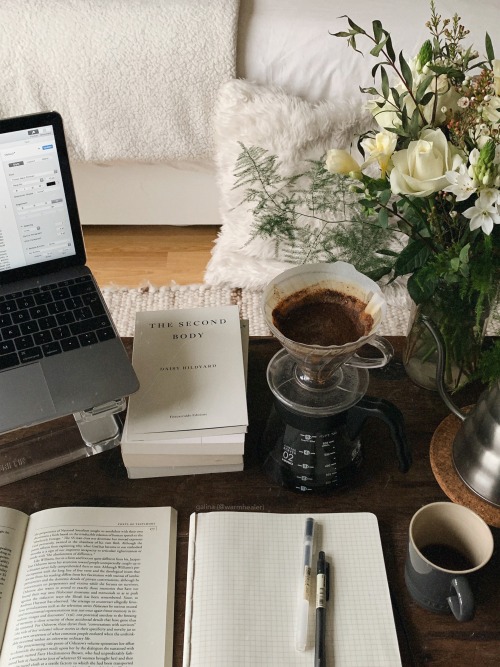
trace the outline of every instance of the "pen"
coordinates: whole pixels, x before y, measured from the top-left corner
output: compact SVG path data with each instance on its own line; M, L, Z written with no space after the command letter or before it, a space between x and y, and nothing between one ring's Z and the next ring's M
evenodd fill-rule
M315 656L314 667L326 667L325 639L326 631L326 604L329 598L329 565L325 559L325 553L321 550L318 555L317 568L316 608Z
M308 621L310 598L310 584L312 560L314 529L314 518L307 518L305 525L303 549L302 571L301 576L297 614L296 631L296 649L300 651L304 651L307 644L307 639Z

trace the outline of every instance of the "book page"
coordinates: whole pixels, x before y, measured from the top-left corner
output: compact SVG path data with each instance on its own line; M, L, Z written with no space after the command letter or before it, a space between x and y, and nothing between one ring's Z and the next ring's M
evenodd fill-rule
M236 665L267 667L309 666L314 664L315 592L313 584L309 614L307 649L296 651L294 637L299 587L303 585L301 573L305 519L311 515L316 521L313 566L314 574L319 550L324 550L330 563L331 593L327 608L326 625L327 665L338 667L400 667L401 663L377 521L372 513L357 513L296 515L226 512L192 515L190 529L184 656L184 667L232 667Z
M176 511L169 508L122 509L118 508L58 508L37 513L30 520L0 661L0 667L65 667L110 665L122 667L164 667L171 664L172 647L176 529Z
M16 580L17 573L29 517L20 511L7 508L0 508L0 650L2 644Z

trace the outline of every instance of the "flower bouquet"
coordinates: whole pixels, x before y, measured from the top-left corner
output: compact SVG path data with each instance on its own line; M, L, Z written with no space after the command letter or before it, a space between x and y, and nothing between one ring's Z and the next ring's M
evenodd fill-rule
M253 205L253 236L274 240L277 257L293 263L345 260L375 280L406 281L413 308L404 359L407 371L418 384L434 389L437 357L435 340L423 322L422 315L426 315L440 332L446 351L445 385L453 391L477 376L488 383L500 377L500 342L485 352L483 346L485 326L497 298L500 274L500 60L495 59L490 37L486 33L484 58L471 47L463 46L468 33L457 15L444 21L430 2L429 38L414 57L407 60L401 52L396 56L391 37L378 20L373 21L370 33L346 17L350 29L333 35L347 40L348 45L358 52L358 41L371 42L370 54L376 59L372 72L375 86L360 89L370 97L366 103L373 117L371 129L358 139L359 160L348 151L332 148L322 160L312 160L301 173L282 176L277 158L261 148L244 146L235 167L235 188L246 187L242 203Z
M500 344L490 353L489 361L480 362L485 325L498 292L500 265L500 61L495 59L490 37L486 33L484 58L472 48L462 45L468 33L457 15L444 21L431 1L431 17L428 23L429 38L411 60L395 53L390 35L379 21L373 21L370 33L346 17L350 29L333 35L347 39L349 46L356 50L361 39L371 42L370 53L376 60L372 73L376 87L360 89L370 96L369 107L378 126L360 138L359 147L365 162L360 163L344 150L331 149L326 156L326 169L331 173L348 178L363 210L380 228L395 230L404 240L402 250L377 250L387 257L387 270L393 278L408 276L407 287L413 303L413 323L409 331L404 363L410 376L422 386L434 388L436 353L434 338L422 323L421 316L426 313L440 332L446 349L445 383L451 390L456 389L475 376L478 366L493 375L500 375Z

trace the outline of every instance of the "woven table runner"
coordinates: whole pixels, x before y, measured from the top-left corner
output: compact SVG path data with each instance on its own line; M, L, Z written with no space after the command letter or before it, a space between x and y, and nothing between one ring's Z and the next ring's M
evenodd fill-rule
M135 314L140 311L163 310L228 305L239 305L240 317L249 321L249 332L251 336L266 336L270 334L262 313L262 291L236 288L215 287L206 285L185 285L166 287L148 287L130 289L110 286L103 289L103 295L116 325L121 336L134 336ZM388 305L386 316L379 330L380 335L406 335L409 315L407 307Z

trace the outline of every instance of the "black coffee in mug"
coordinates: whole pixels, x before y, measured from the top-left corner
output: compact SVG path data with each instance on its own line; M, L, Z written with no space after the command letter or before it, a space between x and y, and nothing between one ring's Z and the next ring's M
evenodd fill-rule
M470 559L470 558L457 549L445 544L433 543L419 549L422 555L435 565L444 569L454 571L463 571L468 570L474 567L474 563Z

